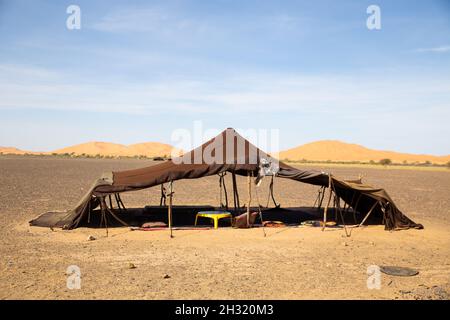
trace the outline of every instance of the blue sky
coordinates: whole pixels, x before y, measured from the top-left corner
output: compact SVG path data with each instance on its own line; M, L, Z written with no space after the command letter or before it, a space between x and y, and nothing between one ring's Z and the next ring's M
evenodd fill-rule
M245 128L280 129L281 149L321 139L335 139L361 144L372 148L417 153L450 154L450 3L444 0L417 1L182 1L41 1L0 0L0 145L45 151L92 140L129 144L146 141L171 142L171 133L178 128L193 129L193 121L202 120L205 128ZM66 7L76 3L81 9L81 30L66 29ZM381 30L367 30L367 6L377 4L381 10Z

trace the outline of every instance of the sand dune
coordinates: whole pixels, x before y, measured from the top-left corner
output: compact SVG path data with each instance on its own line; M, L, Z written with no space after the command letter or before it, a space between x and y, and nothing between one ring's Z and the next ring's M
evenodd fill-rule
M395 163L402 163L405 161L409 163L422 163L429 161L433 163L442 164L450 161L450 155L444 156L438 156L418 154L413 154L401 153L390 151L383 151L370 149L360 145L347 143L335 140L324 140L306 144L284 151L280 152L280 159L298 160L321 161L343 161L348 162L355 161L368 162L371 160L377 162L382 159L390 159Z
M150 142L127 145L103 142L88 142L72 146L54 151L52 152L58 154L71 153L78 155L84 154L89 155L116 156L145 156L149 157L162 156L171 156L173 147L171 145L155 142ZM178 155L181 151L176 148Z
M450 155L444 156L439 156L419 154L412 154L389 151L383 151L370 149L360 145L347 143L335 140L324 140L306 144L287 150L280 152L280 159L284 160L286 159L294 161L304 160L313 161L331 161L356 162L354 161L366 162L373 161L377 162L383 159L390 159L395 163L423 163L427 161L437 164L447 164L450 160ZM34 152L21 150L13 147L0 147L0 153L7 154L16 154L20 155L27 154L71 154L80 155L84 154L93 156L97 155L108 156L128 156L126 157L141 156L153 157L160 156L170 156L173 148L171 145L155 142L147 142L127 145L105 142L88 142L48 152ZM182 154L182 150L176 149L176 154Z
M19 155L30 154L40 154L40 152L36 152L20 150L20 149L13 147L1 147L0 145L0 154L15 154Z

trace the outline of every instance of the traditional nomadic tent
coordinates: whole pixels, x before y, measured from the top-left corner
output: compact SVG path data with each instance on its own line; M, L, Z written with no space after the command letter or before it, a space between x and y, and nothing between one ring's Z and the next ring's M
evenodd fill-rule
M121 222L112 208L111 196L115 198L119 206L123 205L120 198L120 193L148 188L169 183L171 188L174 181L182 179L194 179L214 175L223 175L227 172L232 173L234 192L236 197L236 175L247 176L249 181L254 176L256 183L265 176L285 178L319 186L321 188L316 201L320 209L327 189L329 193L324 212L324 222L326 222L327 211L332 199L336 211L342 217L350 210L364 214L363 224L369 215L377 215L382 218L386 230L414 228L423 228L421 224L416 224L401 212L384 189L368 186L358 181L341 180L328 173L317 171L298 169L281 162L262 151L241 136L233 128L228 128L217 136L195 149L177 158L144 168L106 173L96 181L75 208L64 213L48 212L31 221L30 224L36 226L59 227L66 229L72 229L78 227L82 221L89 219L91 213L97 206L101 208L102 218L106 219L108 213ZM168 208L170 225L172 202L172 194L170 191ZM340 204L341 199L345 202L342 208ZM107 202L108 197L110 201L109 208Z

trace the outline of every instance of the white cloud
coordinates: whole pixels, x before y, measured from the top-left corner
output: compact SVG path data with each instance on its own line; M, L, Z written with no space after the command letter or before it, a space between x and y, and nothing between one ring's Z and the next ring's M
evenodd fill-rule
M343 115L368 117L388 111L408 112L415 109L427 108L437 104L450 110L450 80L445 78L400 76L396 78L385 76L352 76L334 75L312 76L298 74L274 73L260 73L232 75L213 75L207 78L172 78L149 80L134 84L118 81L111 81L107 84L100 79L89 79L89 83L80 75L70 75L33 67L0 65L0 108L24 108L70 110L133 114L165 114L169 113L188 114L196 113L218 115L237 113L245 114L260 113L296 112L315 114L326 116Z
M136 10L138 9L124 9L111 12L104 16L99 22L95 23L92 27L97 30L109 32L145 32L158 30L161 24L169 19L167 15L156 9L147 9Z
M417 52L432 52L437 53L450 52L450 46L439 46L437 47L425 48L421 48L414 50Z
M109 12L101 18L99 22L94 23L91 28L99 31L117 33L144 33L163 36L186 35L192 35L202 32L205 28L205 22L196 20L182 16L175 11L170 11L160 7L143 7L141 8L117 8Z

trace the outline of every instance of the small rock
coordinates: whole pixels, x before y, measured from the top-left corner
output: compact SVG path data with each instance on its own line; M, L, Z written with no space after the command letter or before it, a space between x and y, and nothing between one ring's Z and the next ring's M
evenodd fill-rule
M128 263L128 267L129 269L133 269L137 268L136 265L130 262Z
M89 235L87 239L87 241L93 241L97 239L93 236L91 235Z
M171 277L171 276L167 274L165 274L163 278L166 279L172 278Z
M343 247L344 246L348 246L347 242L342 242Z

